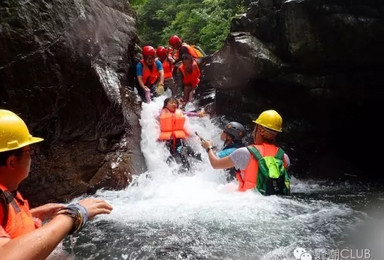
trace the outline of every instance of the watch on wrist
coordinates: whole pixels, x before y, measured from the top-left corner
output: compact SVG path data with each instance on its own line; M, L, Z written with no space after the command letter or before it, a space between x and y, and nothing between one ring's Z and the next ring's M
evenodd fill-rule
M206 149L207 153L212 149L214 148L211 146L210 146Z

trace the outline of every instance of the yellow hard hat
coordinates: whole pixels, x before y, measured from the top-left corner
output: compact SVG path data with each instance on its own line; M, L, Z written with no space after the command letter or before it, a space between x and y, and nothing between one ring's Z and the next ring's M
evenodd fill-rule
M264 127L278 132L282 132L282 117L274 110L267 110L263 112L262 112L257 119L253 121L253 122L258 124Z
M0 109L0 152L3 152L16 149L35 143L43 141L45 139L37 137L33 137L30 133L25 123L19 116L12 112L8 110Z

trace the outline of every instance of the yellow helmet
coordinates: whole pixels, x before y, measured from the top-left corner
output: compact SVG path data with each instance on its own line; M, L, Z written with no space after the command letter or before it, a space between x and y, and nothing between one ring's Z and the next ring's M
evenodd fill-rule
M263 112L262 112L257 119L253 121L253 122L258 124L269 129L279 132L282 132L282 117L274 110L267 110Z
M28 129L25 123L19 116L12 112L8 110L0 109L0 152L3 152L16 149L35 143L43 141L44 139L38 137L34 137L30 134Z

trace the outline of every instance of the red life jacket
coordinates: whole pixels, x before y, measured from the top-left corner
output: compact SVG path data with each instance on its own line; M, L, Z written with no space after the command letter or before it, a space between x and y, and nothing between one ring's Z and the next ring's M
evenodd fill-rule
M196 61L193 61L192 66L192 72L190 73L186 72L186 70L184 66L184 64L181 64L179 68L182 73L183 77L183 85L188 85L188 84L192 85L193 88L197 88L196 87L200 81L200 77L201 75L200 70Z
M13 197L12 193L8 190L2 185L0 185L1 192L5 195L6 201L9 204L0 206L0 217L1 223L6 217L7 219L4 227L2 223L3 228L10 237L12 239L32 231L39 227L38 222L35 222L31 214L28 201L23 199L23 198L19 192L16 193L16 196ZM6 206L9 208L4 208Z
M191 46L186 43L182 43L182 46L187 48L188 52L194 59L198 59L200 58L198 54L196 52ZM180 55L179 54L179 48L176 52L175 57L177 59L179 59Z
M164 79L167 79L173 77L172 73L174 66L169 60L170 59L166 58L165 59L162 63L164 74Z
M246 191L246 190L255 188L257 184L258 165L258 161L253 157L255 156L250 155L250 160L248 165L246 169L237 172L236 177L239 183L238 188L239 191ZM278 147L277 146L273 144L264 143L260 145L253 145L260 153L263 157L266 156L274 156L276 155L278 151ZM286 158L284 156L284 166L286 169L287 165Z
M155 83L159 76L159 72L156 65L156 61L152 66L152 69L150 70L149 66L145 63L143 59L139 61L141 62L143 71L142 70L143 75L142 76L142 82L143 80L144 84L148 84L148 83L152 85L155 84Z
M170 112L167 108L163 108L160 117L160 133L159 140L183 139L187 138L189 135L187 131L186 131L184 127L186 118L185 117L181 109L176 109L174 113Z

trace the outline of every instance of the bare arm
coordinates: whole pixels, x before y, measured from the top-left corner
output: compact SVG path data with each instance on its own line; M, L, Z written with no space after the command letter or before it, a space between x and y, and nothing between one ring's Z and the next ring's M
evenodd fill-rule
M0 238L0 254L3 259L15 260L24 259L43 259L47 258L60 242L68 233L71 229L73 225L73 221L71 217L66 215L57 215L48 223L42 227L31 232L14 239L4 238Z
M209 149L208 153L209 159L211 164L214 169L226 169L234 167L234 164L230 157L228 156L221 158L217 157L215 153L214 153L212 149ZM212 141L208 141L203 139L201 142L202 147L205 149L212 147Z
M190 117L203 117L207 115L208 114L206 114L204 109L202 109L198 112L184 111L183 110L183 114Z
M31 232L13 239L2 237L0 239L0 254L2 259L12 260L27 259L43 259L47 258L65 236L71 231L74 222L71 216L62 214L57 215L50 221L42 227ZM88 215L88 220L99 214L108 214L112 211L112 206L106 202L100 199L87 198L80 201L79 203L87 209Z
M159 76L160 74L159 80L159 84L164 85L164 70L159 70Z
M142 76L137 76L137 79L140 86L144 91L149 91L149 88L146 86L145 85L142 79Z
M221 158L217 157L215 153L214 153L212 149L211 148L208 152L209 159L211 164L214 169L226 169L234 167L234 163L232 161L229 156L228 156Z
M47 220L53 217L58 211L64 207L65 207L65 204L53 203L49 203L32 209L30 210L33 217L41 219L43 221Z

